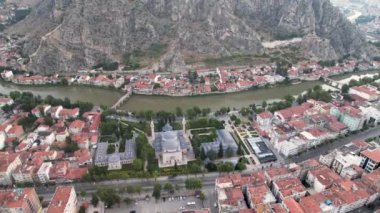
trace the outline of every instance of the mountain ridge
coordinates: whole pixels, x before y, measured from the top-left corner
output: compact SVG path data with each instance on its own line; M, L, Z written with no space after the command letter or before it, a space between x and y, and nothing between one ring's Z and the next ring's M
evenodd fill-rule
M25 35L25 42L23 50L31 59L28 68L37 72L70 71L87 68L106 61L125 61L124 55L133 55L137 51L143 52L156 44L164 44L168 46L163 54L149 61L164 69L176 72L185 69L185 59L189 58L220 57L230 56L234 54L250 54L261 55L268 52L261 43L268 41L286 38L303 37L302 41L295 46L302 48L302 53L311 58L326 59L339 58L349 54L362 58L369 58L379 53L366 42L358 30L327 0L188 0L184 1L166 0L107 0L42 0L27 18L10 29L7 32Z

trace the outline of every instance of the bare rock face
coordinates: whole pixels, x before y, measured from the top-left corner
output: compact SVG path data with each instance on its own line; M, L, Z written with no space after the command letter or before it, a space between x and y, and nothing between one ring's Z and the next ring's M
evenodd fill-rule
M212 57L228 56L234 54L262 54L266 51L261 42L291 36L307 37L301 45L308 52L304 53L319 58L337 58L347 54L353 54L365 58L370 57L377 52L368 45L359 32L330 4L329 0L170 0L43 0L25 20L15 25L9 32L26 35L24 51L31 56L30 69L39 72L74 71L81 68L90 67L105 60L121 60L122 55L138 50L145 50L155 44L165 44L169 47L157 62L158 66L173 71L180 71L185 65L184 59L191 56Z

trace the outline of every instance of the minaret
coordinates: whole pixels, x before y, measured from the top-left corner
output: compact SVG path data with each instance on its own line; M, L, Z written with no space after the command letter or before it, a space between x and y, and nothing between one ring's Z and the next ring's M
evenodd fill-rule
M155 128L153 120L151 120L151 125L150 123L151 131L151 136L154 141L155 139Z
M183 130L186 135L186 121L185 116L183 116L182 123Z

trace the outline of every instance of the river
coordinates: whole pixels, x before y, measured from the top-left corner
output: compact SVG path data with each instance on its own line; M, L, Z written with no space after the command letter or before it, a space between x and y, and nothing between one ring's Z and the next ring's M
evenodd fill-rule
M79 101L77 100L91 102L97 105L103 104L107 106L113 105L123 94L123 93L119 91L106 89L89 87L83 86L72 86L68 87L62 86L35 86L17 85L0 81L0 93L8 94L12 91L17 91L15 90L26 92L31 92L36 95L40 95L42 97L46 97L47 95L51 95L56 98L63 98L68 97L72 101Z
M148 96L142 95L134 95L119 109L125 109L131 111L149 110L158 111L163 110L170 111L174 111L176 107L187 109L196 106L203 108L207 107L214 110L219 109L224 106L234 107L238 108L249 105L253 103L259 104L264 100L270 100L283 98L287 94L295 95L299 94L308 89L321 84L318 80L313 82L304 82L300 84L284 86L279 86L267 89L259 89L235 93L214 95L187 97ZM98 105L102 104L108 106L112 105L122 96L121 92L112 90L80 86L62 87L64 86L30 86L16 85L0 81L0 93L8 94L9 92L17 90L22 91L28 91L40 96L45 97L51 95L56 98L63 98L67 97L73 101L79 100L84 101L88 101ZM333 79L339 80L350 77L354 74L347 74L343 76L333 77ZM360 76L369 73L376 73L373 71L371 72L361 72Z

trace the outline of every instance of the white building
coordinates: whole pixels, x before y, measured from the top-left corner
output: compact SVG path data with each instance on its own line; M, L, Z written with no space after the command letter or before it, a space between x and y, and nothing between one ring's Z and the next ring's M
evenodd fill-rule
M5 143L6 135L4 131L0 131L0 150L1 150L5 147Z
M40 167L37 173L37 175L39 182L44 183L45 183L49 182L50 178L50 170L52 166L52 163L50 162L44 162Z
M380 123L380 110L376 109L376 108L371 106L367 107L361 106L359 108L362 112L365 118L368 122L369 123L373 123L375 124Z
M11 80L15 77L14 76L13 72L9 70L5 70L5 71L1 73L1 77L6 81L13 81Z
M333 161L331 167L336 173L341 174L344 169L353 165L359 166L361 162L361 157L349 153L347 154L338 154Z
M273 121L274 116L271 112L265 111L267 112L263 112L259 114L258 114L256 119L258 124L261 126L267 127L271 125L272 119Z
M307 143L309 142L297 137L295 137L276 144L275 148L286 157L291 156L297 155L297 154L306 150L308 146Z

